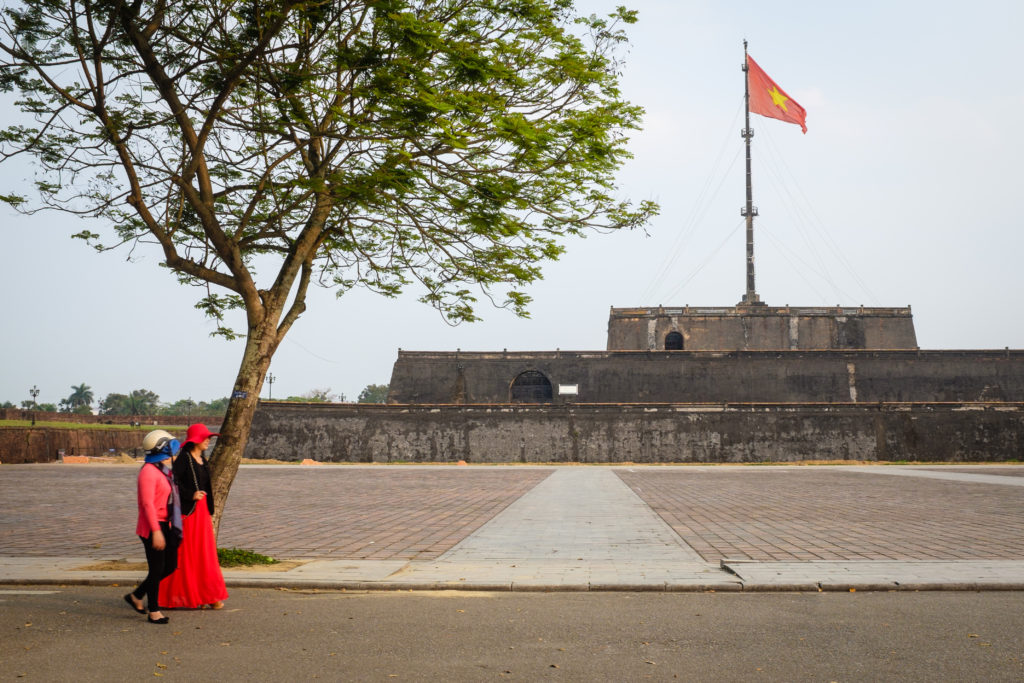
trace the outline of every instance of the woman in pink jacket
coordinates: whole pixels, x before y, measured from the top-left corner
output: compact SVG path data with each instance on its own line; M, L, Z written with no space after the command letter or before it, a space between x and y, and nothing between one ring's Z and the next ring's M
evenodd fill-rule
M146 451L145 462L137 477L138 518L136 532L144 544L149 573L134 591L124 596L124 600L137 612L148 615L147 622L155 624L167 624L169 619L160 612L159 589L161 580L175 571L177 564L177 554L181 536L181 508L170 465L179 448L179 442L164 430L156 430L146 435L142 444ZM147 595L147 609L143 608L142 598Z

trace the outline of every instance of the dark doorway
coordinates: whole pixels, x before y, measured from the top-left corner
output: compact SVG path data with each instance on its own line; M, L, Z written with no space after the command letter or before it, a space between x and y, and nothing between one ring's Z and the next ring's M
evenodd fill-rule
M537 403L552 402L553 392L551 383L543 373L536 371L526 371L517 376L512 383L510 393L512 402L531 403Z
M684 342L682 334L677 331L672 331L667 334L665 338L665 350L684 350Z

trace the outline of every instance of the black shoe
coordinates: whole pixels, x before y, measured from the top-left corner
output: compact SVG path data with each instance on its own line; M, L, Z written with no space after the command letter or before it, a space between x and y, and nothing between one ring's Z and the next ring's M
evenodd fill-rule
M147 621L152 624L168 624L170 619L166 616L158 619L154 619L150 616L151 617L147 617Z
M135 602L132 598L132 594L131 593L124 595L124 600L131 607L139 614L146 614L146 610L135 606Z

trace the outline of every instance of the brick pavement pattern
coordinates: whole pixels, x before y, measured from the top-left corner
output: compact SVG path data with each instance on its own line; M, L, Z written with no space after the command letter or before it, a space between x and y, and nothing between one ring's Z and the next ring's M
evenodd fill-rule
M1024 498L1019 487L907 477L794 467L785 469L741 468L616 471L620 478L708 562L725 558L773 562L859 560L1024 560Z
M932 476L955 473L953 469L882 468L877 475L864 468L661 467L612 470L706 561L745 559L770 562L1024 560L1024 500L1020 485L997 485L994 480L1019 484L1021 468L1006 468L1011 476L997 477L997 468L965 469L956 481ZM219 546L248 548L277 557L346 560L433 560L450 550L552 474L556 468L356 467L293 467L245 466L240 470L224 520ZM135 482L138 466L98 465L7 465L0 467L0 555L8 557L80 557L141 559L143 548L133 533L136 515Z
M452 468L371 469L340 467L242 467L235 481L222 523L219 547L241 547L279 558L392 559L431 559L445 552L551 474L552 470ZM137 510L135 484L138 466L98 465L8 465L0 468L0 556L72 556L139 559L143 548L134 533Z
M275 557L301 558L305 557L386 560L433 559L450 549L551 474L551 470L478 468L420 469L320 467L247 469L238 477L222 522L223 544L236 544Z

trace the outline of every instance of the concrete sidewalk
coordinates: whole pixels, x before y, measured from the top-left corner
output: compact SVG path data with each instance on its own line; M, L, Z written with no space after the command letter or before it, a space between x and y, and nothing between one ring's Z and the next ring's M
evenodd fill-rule
M356 466L323 467L243 466L222 524L221 546L250 548L290 562L281 568L225 569L228 586L377 590L384 589L729 591L802 590L1024 590L1024 466L574 466L546 467ZM0 467L0 583L134 584L145 572L94 568L99 561L142 562L141 544L130 536L134 513L133 480L138 467L39 465ZM77 499L91 512L62 523L54 507Z

